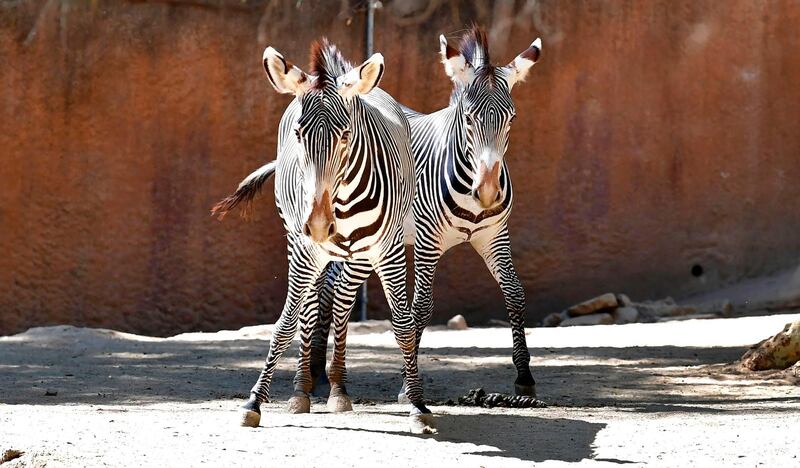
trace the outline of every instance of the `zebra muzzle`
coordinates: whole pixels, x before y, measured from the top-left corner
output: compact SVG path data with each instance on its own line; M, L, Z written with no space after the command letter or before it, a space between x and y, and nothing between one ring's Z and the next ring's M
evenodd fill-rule
M490 170L483 161L480 165L477 187L473 190L473 196L481 207L485 209L490 208L500 202L501 198L500 183L499 179L500 171L500 162L496 161Z
M304 234L317 243L322 243L326 241L336 233L336 223L333 214L332 206L329 192L326 190L321 197L315 199L312 204L312 208L307 220L304 224L303 228Z

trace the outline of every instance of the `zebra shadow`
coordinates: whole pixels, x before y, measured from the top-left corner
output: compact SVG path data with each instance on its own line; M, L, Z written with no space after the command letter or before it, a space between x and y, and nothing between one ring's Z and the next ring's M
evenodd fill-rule
M456 449L461 449L463 454L515 459L532 462L540 462L551 460L567 462L577 462L588 459L593 459L593 445L596 436L607 424L590 422L574 419L483 413L479 414L438 414L435 420L440 433L433 435L417 435L406 432L359 428L347 428L328 426L322 426L326 429L336 431L355 431L388 434L400 437L411 437L431 439L454 444ZM284 427L304 428L306 426L293 424ZM635 463L629 461L615 460L604 460L622 463Z
M537 462L552 460L575 462L592 458L595 437L606 425L602 423L594 423L575 419L557 418L552 419L538 417L501 414L481 414L477 415L439 415L436 421L441 434L436 439L457 443L469 443L477 445L477 449L468 453L478 455L497 457L508 457Z

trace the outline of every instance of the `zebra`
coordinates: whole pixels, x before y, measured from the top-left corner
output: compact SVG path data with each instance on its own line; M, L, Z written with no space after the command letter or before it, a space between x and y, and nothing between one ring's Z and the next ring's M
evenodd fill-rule
M286 302L275 328L264 366L247 402L242 407L242 425L256 427L260 422L260 404L269 401L270 382L277 362L294 337L299 320L301 339L298 370L288 408L293 413L310 413L310 340L317 321L319 299L333 313L335 340L329 375L331 385L328 407L333 412L353 410L345 385L345 352L347 323L357 289L374 270L381 280L391 309L391 319L396 340L402 351L409 390L411 432L434 432L431 413L423 402L422 386L417 372L416 329L406 296L406 269L403 242L403 221L410 211L414 192L414 173L408 122L399 105L391 96L377 87L384 71L383 55L375 54L358 67L353 67L333 44L324 39L311 46L311 73L303 72L270 46L263 53L263 64L270 82L278 93L294 95L279 124L277 159L264 165L242 181L235 193L218 203L211 212L220 216L241 204L245 213L262 186L274 174L276 203L288 237L289 281ZM327 277L323 272L330 261L341 265L327 295L319 293Z
M458 51L449 45L443 34L439 36L441 61L454 86L448 107L428 115L403 107L411 128L411 144L415 162L416 193L413 205L413 226L407 226L406 242L414 244L414 291L412 308L417 326L417 347L433 313L432 284L436 267L442 255L452 247L468 241L480 255L503 292L513 338L512 360L518 373L514 384L515 394L536 397L535 382L529 367L530 356L525 337L525 294L512 262L510 238L507 225L512 206L513 196L510 174L504 156L507 150L510 127L517 113L510 93L515 84L523 81L540 56L542 45L539 37L507 66L491 65L486 33L476 25L463 35ZM312 347L312 377L317 387L325 385L324 365L328 333L329 313L323 307ZM398 402L408 401L407 379L398 395Z

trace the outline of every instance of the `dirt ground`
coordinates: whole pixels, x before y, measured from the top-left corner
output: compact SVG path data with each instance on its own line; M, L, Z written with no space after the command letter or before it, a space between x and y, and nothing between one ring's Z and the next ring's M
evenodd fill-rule
M614 326L529 329L528 338L539 396L551 406L543 409L484 409L444 405L473 388L510 393L514 376L510 355L510 331L501 327L452 331L434 328L424 336L421 364L427 397L432 401L440 434L420 436L407 433L406 407L391 402L399 384L400 356L385 322L354 323L349 341L350 392L356 403L353 413L328 414L322 398L312 400L312 414L290 415L283 408L290 393L297 343L280 365L273 386L274 403L264 406L261 428L238 428L237 411L257 375L266 352L271 326L214 333L186 334L164 339L64 326L33 329L19 335L0 338L0 453L11 448L25 453L2 466L378 466L564 466L569 464L651 466L800 466L797 431L800 420L800 386L783 378L739 375L726 365L740 357L748 345L779 332L786 322L800 319L800 314L759 317Z

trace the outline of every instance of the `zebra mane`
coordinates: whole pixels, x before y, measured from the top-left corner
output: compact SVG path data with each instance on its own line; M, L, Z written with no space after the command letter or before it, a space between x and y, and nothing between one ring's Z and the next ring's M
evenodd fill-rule
M463 35L460 46L460 52L469 63L476 69L486 66L491 66L487 36L485 30L474 24L469 31Z
M310 66L311 74L316 75L315 88L322 88L325 84L335 80L338 77L352 70L353 66L343 56L336 46L323 37L320 41L316 41L312 44L310 52Z

